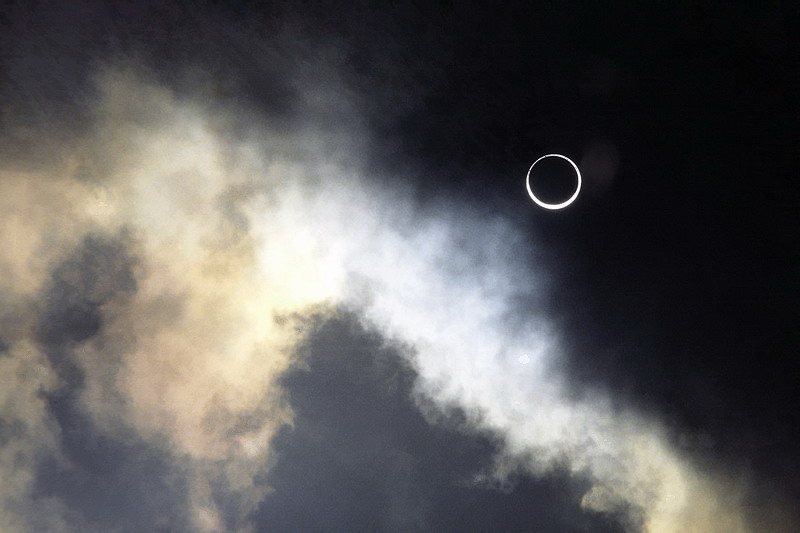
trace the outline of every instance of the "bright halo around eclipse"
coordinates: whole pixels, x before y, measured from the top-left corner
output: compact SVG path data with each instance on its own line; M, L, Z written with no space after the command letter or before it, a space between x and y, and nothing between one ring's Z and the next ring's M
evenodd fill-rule
M580 191L582 180L580 172L577 165L572 160L565 156L560 154L547 154L539 158L532 164L527 173L526 182L527 191L534 202L538 205L546 209L555 210L561 209L568 206L575 201ZM547 203L542 201L536 197L531 188L530 182L531 172L538 162L550 157L556 157L566 160L574 168L577 178L577 186L572 196L563 202L559 203Z

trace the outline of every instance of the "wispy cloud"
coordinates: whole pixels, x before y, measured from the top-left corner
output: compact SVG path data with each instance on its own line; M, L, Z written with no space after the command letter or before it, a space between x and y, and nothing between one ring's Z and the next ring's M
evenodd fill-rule
M594 482L582 501L587 509L626 515L631 528L651 533L776 531L747 520L742 481L701 466L672 447L662 424L631 410L616 410L602 393L579 401L569 395L559 370L559 332L535 303L546 289L546 265L532 265L531 241L501 215L450 202L415 203L406 177L385 168L383 176L368 175L357 150L368 139L356 120L344 82L328 70L308 75L306 87L298 87L304 120L286 129L248 120L247 109L220 109L203 85L180 97L135 68L107 68L98 76L99 98L92 106L92 126L60 147L59 156L33 169L0 161L0 247L1 338L6 348L0 363L2 410L1 497L0 522L6 531L65 531L82 519L56 500L43 501L34 491L35 468L42 457L59 455L60 431L42 395L68 385L95 431L112 439L133 437L163 452L186 480L185 517L194 532L249 531L251 515L269 490L272 437L294 417L278 380L297 360L295 349L303 334L289 317L347 306L388 339L400 343L418 373L417 393L430 414L453 405L465 410L476 429L497 431L506 444L492 477L523 471L540 475L561 467ZM41 334L48 322L68 316L46 313L57 283L66 284L97 318L94 326L59 343L59 360ZM90 252L72 271L62 265L92 238L111 241L121 252L100 265ZM55 362L67 360L75 379ZM321 123L313 119L319 109L327 111ZM109 275L116 267L127 274Z

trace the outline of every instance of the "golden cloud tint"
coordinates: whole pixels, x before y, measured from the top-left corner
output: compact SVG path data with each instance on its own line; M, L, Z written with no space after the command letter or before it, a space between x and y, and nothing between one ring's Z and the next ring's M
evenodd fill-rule
M62 385L35 338L52 272L91 234L119 242L129 256L135 288L115 291L112 278L99 274L89 298L101 303L102 327L94 334L70 347L84 377L79 404L100 433L125 437L131 435L165 451L187 476L186 513L195 532L249 531L249 517L269 490L270 440L293 416L277 380L296 360L297 331L280 317L344 305L356 307L373 327L412 348L420 395L439 405L459 405L473 415L473 423L505 435L508 455L498 462L497 476L519 467L539 474L564 463L576 474L589 476L595 485L583 498L584 507L603 512L626 512L632 525L650 533L734 533L778 531L775 524L753 523L741 507L742 483L701 471L672 448L660 425L632 413L614 412L602 396L590 402L570 400L552 363L558 355L558 338L545 316L522 324L511 319L513 297L534 292L538 278L516 251L523 238L503 219L475 214L456 206L425 214L415 209L407 190L367 187L351 157L330 157L342 136L309 126L282 133L264 125L249 136L230 136L231 114L211 108L207 95L183 99L123 68L100 76L101 99L93 106L94 122L88 132L68 141L49 162L30 169L0 161L0 259L1 335L9 349L0 360L2 421L18 428L0 452L0 525L4 531L66 531L76 523L58 501L33 502L32 472L41 456L58 454L59 431L39 394ZM238 502L233 517L220 507L214 486Z

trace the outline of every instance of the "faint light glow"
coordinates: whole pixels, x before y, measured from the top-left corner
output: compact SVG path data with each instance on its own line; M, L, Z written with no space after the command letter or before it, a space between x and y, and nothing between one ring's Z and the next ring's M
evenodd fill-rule
M547 154L537 159L531 166L528 171L526 178L526 187L529 194L533 201L538 205L546 209L555 210L561 209L568 206L575 201L580 192L582 181L581 174L577 166L572 160L565 156L560 154ZM575 171L577 178L577 186L572 196L563 202L555 204L544 202L537 198L533 192L530 185L530 174L536 164L548 157L557 157L565 160L571 164Z

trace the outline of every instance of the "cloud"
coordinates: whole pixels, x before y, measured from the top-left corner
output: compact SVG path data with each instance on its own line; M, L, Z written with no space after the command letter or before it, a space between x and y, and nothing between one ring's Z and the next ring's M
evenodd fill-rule
M57 429L48 415L47 408L40 392L53 386L54 376L41 352L29 340L12 343L8 350L0 359L0 375L4 376L0 396L0 469L3 478L0 484L0 528L11 533L22 533L36 529L57 531L67 529L67 510L56 499L42 499L34 503L32 496L35 488L35 466L43 456L58 455Z
M675 531L757 531L742 512L743 496L736 483L716 478L714 472L705 472L671 445L662 425L632 411L612 409L610 399L598 393L579 401L570 397L554 363L558 360L559 339L546 317L529 316L527 324L515 320L516 302L541 284L518 251L522 238L500 218L480 220L465 210L448 214L459 223L445 223L439 218L415 221L416 232L409 239L385 234L366 255L353 262L367 278L377 280L364 314L387 335L412 345L411 356L420 375L419 391L441 405L457 405L472 415L475 426L492 429L506 438L508 458L499 462L496 474L501 478L520 469L540 475L563 465L576 474L590 476L596 483L582 499L587 509L630 513L630 526L652 533Z
M243 519L268 489L253 478L268 465L268 443L277 429L292 419L275 380L289 364L294 331L276 319L280 314L323 303L332 295L332 275L313 261L312 243L293 230L295 212L275 204L275 185L291 177L293 162L277 162L258 176L240 165L248 159L240 156L232 163L220 134L207 126L208 115L193 105L176 102L167 90L134 79L129 71L107 71L99 82L103 96L95 111L94 132L66 149L67 156L51 169L31 171L3 171L3 242L5 246L3 291L12 307L4 317L3 339L10 347L8 365L22 365L38 341L52 352L41 372L57 371L62 385L80 395L82 408L100 433L125 438L131 429L145 442L162 447L187 471L190 513L198 532L228 529L213 499L218 486L237 497ZM251 223L251 215L243 211L256 189L274 218ZM114 276L114 261L107 247L92 244L91 235L116 241L125 253L116 257L130 273ZM11 370L6 376L31 388L21 398L33 397L45 385ZM22 423L36 428L49 418L46 409L28 408ZM2 418L12 424L20 415L4 411ZM81 245L85 250L75 260L67 260ZM51 440L58 440L54 432L43 432Z
M254 514L269 493L274 437L295 419L280 378L301 361L297 352L307 334L295 318L343 307L360 316L365 325L399 347L418 375L414 390L420 406L432 422L451 407L463 410L473 430L495 432L503 447L485 478L502 480L519 473L546 475L562 468L593 483L580 500L586 509L626 516L628 527L650 533L775 531L748 519L744 481L676 450L661 423L631 410L616 409L601 392L577 400L569 394L559 367L559 331L547 317L536 311L547 286L546 266L532 264L531 241L500 214L438 199L419 206L405 176L385 169L364 168L361 153L367 138L353 112L357 108L336 69L304 66L296 79L300 120L288 128L258 123L247 111L214 105L213 90L203 83L180 95L137 67L119 65L99 71L97 99L89 107L92 125L35 166L0 161L0 225L3 358L2 449L2 522L8 531L65 531L92 520L92 513L36 494L34 474L44 458L58 458L65 447L61 435L70 430L44 398L69 391L71 404L87 422L86 429L117 443L129 440L159 456L181 480L182 508L175 511L193 532L252 531ZM407 527L409 498L391 529ZM403 456L393 463L403 472Z
M358 315L341 311L334 315L303 321L309 334L298 350L302 360L281 379L295 414L294 425L281 431L273 443L276 462L268 474L273 491L267 495L255 516L259 529L277 531L511 531L622 531L619 527L599 514L581 510L578 498L587 482L571 478L562 472L544 480L521 476L504 481L505 491L496 481L479 477L492 469L493 458L503 445L500 436L470 427L460 409L452 409L431 424L431 414L420 410L413 389L417 376L400 349L374 330L363 329Z

